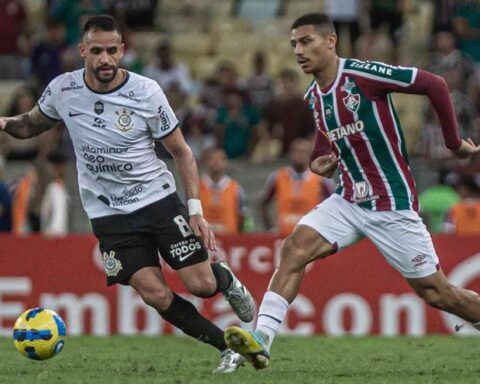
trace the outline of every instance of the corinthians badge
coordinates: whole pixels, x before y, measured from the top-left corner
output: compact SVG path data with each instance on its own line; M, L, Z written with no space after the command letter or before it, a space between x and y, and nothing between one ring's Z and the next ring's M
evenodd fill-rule
M133 128L134 124L131 116L134 113L126 108L123 108L119 111L115 111L118 117L116 122L115 124L116 128L123 132L126 132Z
M114 250L109 252L111 253L103 252L103 258L104 266L107 276L117 276L120 270L123 269L121 262L117 259L115 258L115 254Z

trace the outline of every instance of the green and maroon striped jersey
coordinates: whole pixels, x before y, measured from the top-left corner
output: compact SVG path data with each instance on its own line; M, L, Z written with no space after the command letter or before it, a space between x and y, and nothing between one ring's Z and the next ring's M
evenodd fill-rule
M418 198L413 177L410 171L403 133L390 94L394 90L409 86L414 83L417 72L416 68L399 67L377 62L365 62L353 59L340 59L339 69L334 83L326 89L321 89L315 81L309 86L305 96L313 110L317 129L328 138L336 155L339 159L340 184L336 192L347 200L364 208L381 211L388 210L418 210Z

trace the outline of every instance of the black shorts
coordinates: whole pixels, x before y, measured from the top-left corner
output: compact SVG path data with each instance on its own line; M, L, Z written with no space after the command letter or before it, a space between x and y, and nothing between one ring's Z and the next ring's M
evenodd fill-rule
M137 270L148 266L160 267L159 254L174 269L178 269L199 263L208 259L208 253L201 239L194 235L193 231L188 224L189 218L186 208L176 193L174 193L158 201L129 214L112 215L91 220L94 233L99 240L107 278L107 286L119 283L127 285L130 278Z

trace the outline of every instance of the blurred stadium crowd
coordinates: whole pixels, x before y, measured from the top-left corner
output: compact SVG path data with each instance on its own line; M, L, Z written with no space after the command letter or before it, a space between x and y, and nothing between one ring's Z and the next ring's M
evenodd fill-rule
M303 91L312 79L298 70L289 40L290 25L296 17L308 12L327 12L335 22L339 39L338 50L341 56L425 68L444 77L451 91L462 137L480 141L480 0L111 0L0 0L0 116L11 116L31 110L47 83L61 73L83 67L77 49L82 24L92 13L114 14L122 22L126 49L123 67L154 79L161 85L180 121L183 132L195 155L202 171L202 200L219 232L281 230L281 222L302 212L288 212L300 206L306 211L332 191L332 183L318 179L312 183L307 169L309 146L315 128L311 113L303 101ZM79 202L73 153L66 128L59 126L39 137L26 140L16 140L5 134L0 135L0 231L24 234L35 232L54 235L89 231L89 225ZM425 98L397 93L394 99L404 131L413 171L421 194L422 213L431 232L480 233L480 158L467 162L455 160L444 146L438 122ZM158 144L157 154L168 161L168 153ZM312 190L318 201L304 201L305 196L312 196ZM277 220L268 216L276 211Z

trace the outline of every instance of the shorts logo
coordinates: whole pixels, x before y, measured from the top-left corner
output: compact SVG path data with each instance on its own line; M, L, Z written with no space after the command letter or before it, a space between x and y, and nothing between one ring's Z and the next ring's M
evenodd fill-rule
M115 258L115 254L114 250L109 252L111 253L103 252L103 256L104 266L107 276L117 276L120 270L123 269L121 262L117 259Z
M131 115L134 113L126 108L122 108L122 110L120 111L115 111L118 117L116 122L115 124L116 128L123 132L126 132L133 128L134 124Z
M414 267L418 267L426 263L424 260L426 256L427 255L417 255L411 260L414 264L415 263Z

